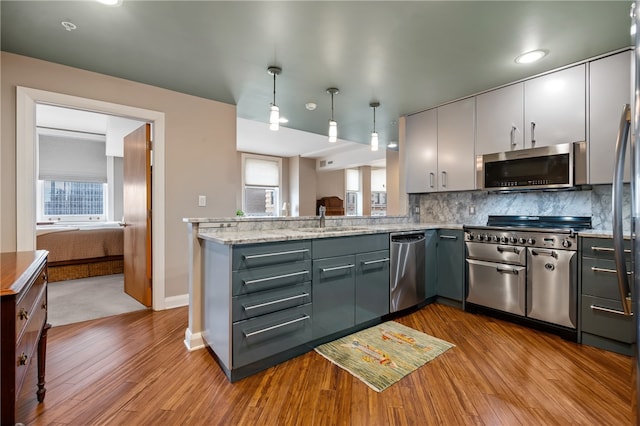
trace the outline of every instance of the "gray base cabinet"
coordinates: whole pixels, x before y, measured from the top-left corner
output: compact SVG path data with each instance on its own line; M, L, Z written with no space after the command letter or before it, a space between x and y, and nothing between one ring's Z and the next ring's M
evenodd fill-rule
M581 240L581 266L580 323L581 343L628 355L632 355L632 347L635 342L635 336L633 326L633 317L628 317L623 314L620 296L618 291L612 239L600 238L583 238ZM627 270L631 272L630 255L626 254ZM625 241L625 250L630 249L629 241Z
M313 254L313 339L320 339L345 330L372 319L378 318L389 313L389 234L374 234L357 236L319 239L313 240L312 248Z
M463 231L459 230L448 230L444 229L438 231L437 248L437 295L455 302L462 304L463 300L465 272L464 249L464 240Z

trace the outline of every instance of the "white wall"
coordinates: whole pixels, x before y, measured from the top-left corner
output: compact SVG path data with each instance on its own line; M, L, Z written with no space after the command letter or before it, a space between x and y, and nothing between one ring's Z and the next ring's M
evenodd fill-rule
M344 201L345 195L345 174L343 169L330 171L321 171L317 172L316 181L316 195L318 199L330 196L337 196Z

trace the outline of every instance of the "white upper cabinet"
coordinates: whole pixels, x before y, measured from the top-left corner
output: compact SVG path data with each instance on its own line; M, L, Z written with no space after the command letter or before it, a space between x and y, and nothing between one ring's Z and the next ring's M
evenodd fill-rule
M475 156L474 152L475 136L475 97L465 99L442 106L437 109L438 173L438 190L443 191L475 190Z
M589 66L589 87L590 91L589 102L589 162L590 176L589 183L594 184L603 184L612 182L614 168L616 140L620 120L624 104L631 104L631 95L630 72L632 54L630 50L621 53L591 62ZM629 181L629 165L628 160L625 166L625 181Z
M586 120L586 94L585 75L586 65L580 65L528 80L524 82L524 106L525 148L545 146L586 140L585 136Z
M437 130L437 110L433 109L406 117L405 166L406 164L406 187L407 193L421 193L437 191L437 172L438 150L437 139L438 135Z
M517 83L512 85L481 94L476 97L476 155L495 153L524 148L524 83Z

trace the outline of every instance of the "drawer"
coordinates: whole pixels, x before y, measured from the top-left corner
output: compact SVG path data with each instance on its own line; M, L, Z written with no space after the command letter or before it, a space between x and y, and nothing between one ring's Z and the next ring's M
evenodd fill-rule
M363 253L372 251L389 250L389 233L378 234L358 235L345 237L313 239L312 244L313 258L317 259L347 255Z
M266 291L238 296L234 297L232 301L232 321L234 322L254 317L279 311L300 305L311 303L311 282L307 282L299 285L290 286L280 289Z
M604 259L614 259L613 243L613 239L597 238L588 238L582 237L582 248L581 253L583 257L588 257ZM631 244L629 240L624 240L625 258L627 261L631 261Z
M609 299L620 300L620 296L618 288L615 263L614 260L583 258L582 267L582 294L585 294ZM631 272L630 265L627 263L627 273Z
M21 335L24 331L24 327L25 327L31 314L32 310L39 309L40 306L35 307L35 302L40 296L47 282L46 278L46 269L44 268L38 272L37 277L30 288L18 301L16 307L16 331L16 339L19 340Z
M276 243L267 243L237 246L233 247L232 262L232 270L237 271L259 267L271 266L303 261L311 260L311 241L306 241L295 241Z
M581 304L582 331L614 340L627 343L635 342L633 326L633 317L628 317L622 314L622 306L620 301L590 296L582 295Z
M37 304L36 308L31 314L25 325L22 336L17 342L15 350L16 370L15 384L16 386L16 396L19 395L23 380L29 366L36 354L38 340L46 319L46 309L41 306L45 301L45 292L42 291L39 298L36 300Z
M311 260L299 262L267 267L247 269L232 272L232 295L234 296L262 291L288 286L301 284L311 280Z
M233 325L233 353L232 368L237 368L309 342L311 338L312 323L311 319L312 303L239 322Z

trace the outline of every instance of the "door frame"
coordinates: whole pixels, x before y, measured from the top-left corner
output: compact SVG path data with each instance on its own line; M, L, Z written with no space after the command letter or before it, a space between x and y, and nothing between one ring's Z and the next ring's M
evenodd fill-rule
M34 250L36 246L36 189L37 153L36 120L36 104L41 103L73 108L136 119L152 123L153 144L152 162L153 166L152 181L152 221L155 225L152 229L152 310L166 310L165 291L165 272L163 266L165 262L165 214L164 210L165 187L164 183L165 171L164 147L165 143L165 114L161 112L47 91L18 86L16 90L16 240L18 251Z

